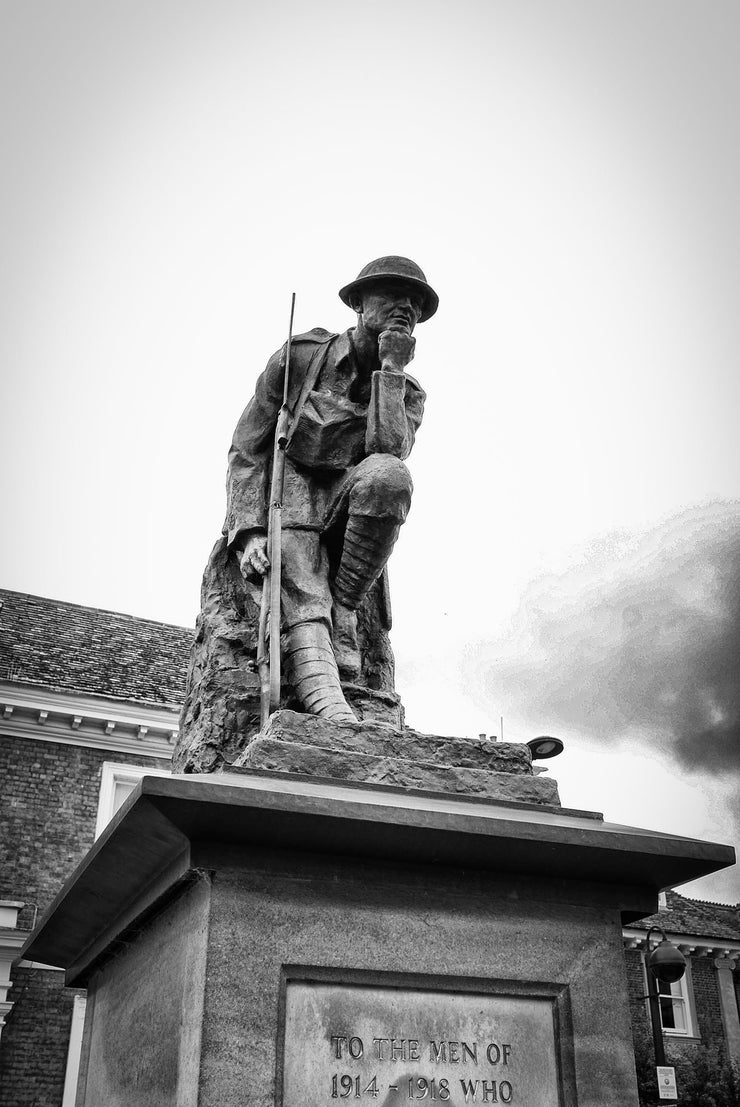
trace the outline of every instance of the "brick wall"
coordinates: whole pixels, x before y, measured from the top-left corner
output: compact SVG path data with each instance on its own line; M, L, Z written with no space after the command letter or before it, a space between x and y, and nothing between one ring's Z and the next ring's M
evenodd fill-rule
M18 737L0 736L0 778L3 782L3 801L0 805L0 899L18 900L28 904L18 919L20 928L32 927L36 904L40 918L69 875L93 843L103 762L167 768L167 760ZM7 999L15 1003L0 1041L0 1102L3 1107L57 1107L61 1105L74 991L63 988L63 973L15 967L11 975L13 987Z
M716 971L712 957L691 958L692 979L699 1034L705 1044L723 1043L724 1033Z
M0 897L38 905L39 914L43 913L68 876L93 843L102 765L106 761L163 768L168 763L163 759L22 738L0 736L0 777L3 781L3 801L0 808ZM28 912L18 922L29 926L33 913Z
M693 990L696 1025L695 1029L699 1039L681 1039L665 1035L666 1060L670 1064L672 1060L692 1057L700 1046L724 1047L724 1033L715 968L711 957L691 957L691 985ZM641 1044L649 1044L652 1056L652 1033L646 1004L642 998L646 992L641 953L631 950L625 953L634 1043L637 1049Z
M9 1017L0 1042L0 1102L3 1107L59 1107L62 1101L74 991L63 987L63 973L18 967L13 970L13 986L7 998L15 1004Z

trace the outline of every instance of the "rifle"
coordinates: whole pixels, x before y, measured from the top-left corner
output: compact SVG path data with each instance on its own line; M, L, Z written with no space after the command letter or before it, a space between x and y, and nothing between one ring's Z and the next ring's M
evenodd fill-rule
M280 706L281 668L280 649L282 517L282 501L284 486L285 454L290 418L288 399L293 320L296 296L293 292L292 296L283 385L283 401L278 416L274 441L267 537L267 554L270 568L264 576L259 620L256 662L260 680L260 728L264 729L270 714ZM267 646L269 621L269 653Z

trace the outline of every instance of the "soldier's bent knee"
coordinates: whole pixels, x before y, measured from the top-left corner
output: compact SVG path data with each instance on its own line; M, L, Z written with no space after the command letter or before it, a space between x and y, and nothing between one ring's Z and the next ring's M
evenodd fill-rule
M372 454L363 460L355 471L349 506L350 513L392 519L399 523L404 521L409 510L413 489L413 485L410 473L403 461L391 455L381 454Z

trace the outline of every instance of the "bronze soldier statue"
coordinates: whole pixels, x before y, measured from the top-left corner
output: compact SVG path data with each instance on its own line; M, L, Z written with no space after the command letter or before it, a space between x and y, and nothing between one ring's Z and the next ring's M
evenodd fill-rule
M414 354L414 327L434 315L439 300L418 265L406 258L391 255L370 262L338 295L357 315L356 326L340 335L317 328L292 339L288 399L291 418L285 449L285 477L282 505L281 651L288 685L302 710L336 721L356 720L342 687L363 687L392 693L392 662L387 662L388 647L373 640L384 637L390 621L384 570L410 506L413 483L405 464L422 418L425 392L406 369ZM234 750L237 732L253 717L255 630L261 578L269 570L266 537L273 441L278 414L283 398L286 352L286 346L270 359L237 426L230 451L227 484L228 506L223 536L212 553L204 579L201 611L189 675L181 742L193 744L192 732L204 726L203 712L210 716L198 741L214 744L219 725L231 733L225 744ZM183 767L202 768L200 758L189 759L181 748L174 759Z

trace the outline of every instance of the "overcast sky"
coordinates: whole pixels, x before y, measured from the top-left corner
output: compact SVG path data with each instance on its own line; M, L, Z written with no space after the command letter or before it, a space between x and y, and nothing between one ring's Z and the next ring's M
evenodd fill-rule
M386 253L405 253L421 263L442 301L437 317L418 329L414 370L429 394L427 413L411 461L416 497L391 565L397 680L411 726L434 733L498 733L520 741L548 731L563 737L567 750L552 766L566 805L603 810L609 819L737 844L740 839L739 777L740 460L738 456L740 8L734 0L509 0L377 0L376 4L138 0L18 2L0 6L0 111L4 170L0 177L1 512L0 583L5 587L187 625L195 621L201 572L222 524L226 457L231 431L269 355L286 337L291 291L297 292L296 329L348 327L353 318L335 294L368 260ZM738 901L740 878L736 870L689 887L694 895Z

